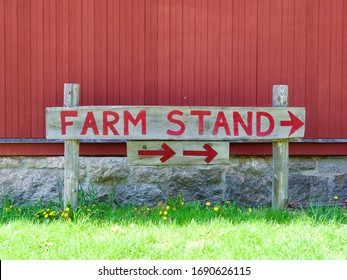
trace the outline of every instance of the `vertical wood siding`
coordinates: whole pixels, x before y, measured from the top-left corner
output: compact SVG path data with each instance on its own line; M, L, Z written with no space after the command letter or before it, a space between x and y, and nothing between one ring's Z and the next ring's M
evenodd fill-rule
M0 138L45 138L45 106L63 106L63 83L81 83L81 105L148 105L271 106L272 84L289 84L289 106L305 106L307 110L307 138L347 138L347 1L340 0L131 0L0 0Z

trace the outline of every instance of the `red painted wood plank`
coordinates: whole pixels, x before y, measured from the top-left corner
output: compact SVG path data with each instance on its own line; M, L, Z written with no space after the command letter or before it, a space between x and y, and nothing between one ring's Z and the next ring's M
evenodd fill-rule
M56 98L57 94L56 71L57 71L56 64L56 56L57 52L56 43L56 1L43 1L44 17L43 29L44 33L43 36L44 50L44 69L43 67L44 75L44 108L51 106L56 106L57 102ZM44 124L44 115L41 115L42 121Z
M0 137L6 137L6 126L7 122L6 117L6 110L5 112L6 104L6 94L5 77L6 73L5 58L6 53L5 52L5 0L0 0L0 118L1 122L0 127Z
M199 30L196 31L200 33L196 44L200 45L198 50L200 57L198 58L200 61L200 73L199 81L200 87L198 93L200 101L197 105L201 105L205 106L208 105L207 89L208 71L208 48L206 47L208 44L208 1L204 0L201 0L199 8L199 22L195 23L200 26ZM198 14L197 17L198 19Z
M176 102L174 102L178 105L183 105L182 79L183 79L182 75L183 71L182 72L183 66L183 60L182 62L183 52L182 46L183 38L182 30L183 22L183 0L175 0L177 5L176 12L176 29L177 27L176 34L177 38L174 38L174 42L176 43L176 57L172 59L174 59L174 63L176 63L176 89L175 96Z
M63 63L62 61L63 77L64 83L70 83L72 82L70 78L70 55L69 34L69 4L70 0L62 0L62 4L61 2L62 8L62 41Z
M169 105L170 103L170 52L171 47L170 40L171 35L170 32L170 0L159 0L158 3L158 105Z
M289 96L288 100L289 104L292 104L293 100L294 78L294 74L296 66L294 63L294 59L295 29L294 31L295 22L294 18L295 12L295 2L292 0L283 0L283 20L282 43L282 74L280 79L280 83L288 85L289 91Z
M145 104L150 105L157 104L158 100L158 43L158 24L157 26L158 18L158 0L148 0L145 5L146 11L146 17L145 15L146 22L145 27L146 25L145 56Z
M319 11L318 2L314 0L307 0L307 29L306 60L306 114L307 124L305 134L306 137L317 137L318 123L318 117L317 106L318 94L317 96L318 88L318 23Z
M125 5L123 9L126 29L125 35L125 39L122 43L125 47L124 51L125 51L124 55L125 61L124 67L125 81L125 91L126 93L124 103L126 105L131 105L133 98L133 73L132 75L133 67L133 54L132 56L133 50L133 15L132 11L133 7L132 1L126 1Z
M331 51L330 47L331 41L331 1L327 0L323 0L319 2L319 25L318 58L318 97L317 108L319 120L318 132L316 137L323 138L329 138L329 109L331 101L330 88L330 74L331 70L330 59Z
M239 50L240 44L239 45L240 37L240 30L239 9L240 1L233 1L232 18L232 23L231 21L233 38L232 41L232 74L231 101L232 101L231 105L234 106L238 106L241 102L241 96L242 96L239 90L239 54L240 48Z
M178 10L177 4L177 0L174 0L170 2L170 65L169 63L170 71L170 104L174 105L179 105L179 101L177 98L177 76L176 78L177 72L177 32L179 32L177 29L177 8Z
M170 104L175 105L182 105L182 50L182 0L171 0L170 27L170 42L171 46L170 51Z
M114 77L115 69L116 65L114 65L115 55L115 50L116 46L114 45L120 46L115 41L115 32L114 28L115 22L119 20L119 15L115 17L115 5L118 5L118 1L107 0L107 32L108 30L107 37L107 75L106 79L107 83L107 90L106 88L107 96L107 104L115 104L115 89L116 87Z
M141 27L145 23L140 21L144 19L141 16L141 11L139 8L139 2L140 1L136 0L131 4L133 4L132 11L131 10L133 26L132 31L132 41L133 39L132 46L132 73L131 73L133 81L132 82L132 97L131 104L138 104L139 102L139 68L141 67L139 63L140 59L139 51L140 47L139 36L141 31Z
M63 21L64 17L63 12L63 7L62 2L57 2L56 9L56 25L57 47L56 57L57 67L57 94L57 106L62 106L63 104L63 97L64 83L67 81L64 81L64 75L63 54L63 35L64 37L63 28Z
M195 23L196 5L195 7L196 1L192 0L189 0L188 3L188 12L187 10L188 16L188 69L187 67L188 73L188 92L184 93L186 97L186 104L189 105L194 105L195 103L195 65L196 61L195 54L195 31L196 27Z
M237 81L238 86L237 93L238 91L239 106L244 106L245 102L245 93L244 95L245 89L245 1L240 1L239 4L238 8L239 18L239 50L238 59L239 63L238 70L238 83Z
M94 51L95 63L94 73L95 81L94 105L105 105L107 102L107 95L106 91L107 85L106 81L107 65L107 28L107 0L101 0L99 1L95 1L94 5L95 13L95 22L94 20L95 28L95 47Z
M258 5L256 1L246 0L245 6L245 86L244 95L245 101L244 106L256 106L257 79L257 20L257 9Z
M140 105L144 105L145 103L145 39L146 41L145 32L145 20L146 16L145 11L145 2L141 0L138 0L138 6L139 14L138 12L139 24L138 26L139 30L139 83L139 88L138 99L139 97L138 104Z
M81 104L86 105L94 105L95 103L95 52L94 54L95 46L95 27L94 23L95 13L95 0L83 0L82 3L82 65L82 69L81 100Z
M82 80L82 13L82 4L81 0L69 1L69 43L70 61L71 63L69 68L70 72L70 79L71 83L81 84ZM80 104L83 104L83 93L81 88L81 97ZM59 92L58 94L60 98L64 95Z
M120 85L120 104L123 105L127 104L128 95L132 93L129 92L129 79L131 79L129 72L129 65L131 58L130 59L131 45L131 27L129 27L129 10L128 6L130 2L122 0L120 3L120 57L119 61L120 65L120 81L119 79Z
M37 137L45 137L45 130L44 121L40 113L44 111L44 51L43 53L44 45L44 28L43 30L44 22L44 17L43 0L38 0L37 5L37 50L38 54L37 58L38 68L37 80L38 84L38 90L36 94L37 96L37 102L32 104L36 104L38 120L36 124L38 128L38 133Z
M270 45L269 49L270 53L269 58L269 75L270 91L267 93L263 92L270 98L267 98L267 103L272 102L272 86L274 85L283 84L281 80L282 68L282 37L284 41L284 45L288 44L293 50L294 39L293 41L294 35L292 29L288 33L283 30L287 30L286 26L290 25L288 18L291 18L285 12L291 12L292 8L282 5L282 1L270 1ZM288 62L292 61L292 57L288 58ZM292 62L287 64L292 66ZM284 84L288 84L285 81ZM292 4L294 2L291 0Z
M224 106L231 106L232 88L232 63L233 59L232 52L232 47L233 33L232 22L233 18L232 16L233 2L226 0L222 0L221 5L221 31L220 64L220 104Z
M164 80L164 73L167 65L165 65L164 60L165 55L164 48L165 44L164 39L165 30L164 21L166 16L167 18L167 15L165 15L165 10L168 10L168 4L163 1L158 1L158 105L164 105L164 87L165 89Z
M343 0L337 0L331 2L332 9L331 24L331 63L330 84L331 100L329 108L325 108L329 111L329 120L330 118L329 127L329 137L334 138L338 138L342 137L341 121L342 117L342 84L343 78L342 74L343 48Z
M196 9L195 16L195 27L196 25L195 34L195 59L196 57L195 66L194 76L195 84L195 105L200 106L198 105L202 105L201 98L201 93L202 85L201 87L202 77L202 68L201 70L202 64L202 47L203 47L201 43L202 33L202 1L196 1L195 5Z
M258 5L258 61L257 70L258 74L257 83L257 106L270 106L273 104L270 101L269 95L272 91L271 86L269 82L269 71L270 49L270 4L269 0L259 0Z
M289 93L291 97L289 101L289 106L305 106L306 102L306 87L305 89L306 83L306 43L307 39L306 38L307 30L306 26L307 18L307 10L306 1L295 0L294 28L295 32L294 37L294 54L295 52L294 61L295 69L293 75L293 88Z
M190 64L189 41L189 1L183 1L182 10L183 8L182 16L183 14L182 35L182 48L183 48L182 52L183 56L182 61L183 61L182 66L182 93L183 95L182 104L188 104L189 88L189 62Z
M219 98L219 83L220 61L220 1L208 1L208 11L207 34L208 38L207 47L207 100L208 98L207 104L214 106L218 106L220 101Z
M343 15L344 13L343 22L343 35L342 33L343 39L343 49L342 70L342 77L344 77L342 82L342 92L341 105L342 109L341 124L340 128L342 132L342 136L343 138L347 138L347 109L346 111L347 105L347 80L345 77L347 77L347 15L347 6L346 2L344 2L343 9Z
M19 137L27 138L31 138L31 101L30 94L31 96L30 87L30 81L31 77L30 68L30 46L28 46L28 42L30 42L30 2L21 0L22 1L18 1L18 80L19 78L18 87L18 108L19 116L18 123L19 133Z
M10 22L10 29L8 30L10 33L10 46L11 50L10 50L9 54L11 58L11 67L10 78L11 92L7 93L10 95L10 103L8 115L10 116L11 123L10 126L10 132L9 137L16 137L19 133L18 123L19 119L18 102L18 46L18 35L17 37L18 29L18 11L17 13L18 6L18 2L16 1L10 1L10 11L9 15L11 19Z
M11 26L11 18L8 12L4 14L4 44L5 62L6 68L5 75L4 80L5 78L5 87L6 103L4 107L5 115L8 116L5 128L5 137L11 137L11 110L10 105L11 107L11 101L10 97L11 93L11 73L12 69L11 56L11 34L10 30ZM10 7L11 2L9 0L5 0L4 7L5 11L9 11L10 11Z
M64 144L60 143L39 143L41 144L30 143L12 144L0 143L0 156L30 156L34 155L41 156L64 156ZM292 156L335 156L347 155L347 143L294 143L289 144L289 154ZM126 156L126 143L80 143L80 156ZM272 156L272 143L232 143L230 146L230 156Z

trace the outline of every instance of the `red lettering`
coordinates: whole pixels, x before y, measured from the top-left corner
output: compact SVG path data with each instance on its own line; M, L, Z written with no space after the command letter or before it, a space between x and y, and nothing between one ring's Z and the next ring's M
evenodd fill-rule
M135 118L134 118L128 110L125 110L124 113L124 135L129 135L129 121L135 126L137 126L141 121L141 135L146 135L146 110L141 110Z
M204 116L209 116L211 115L211 111L197 110L192 110L191 113L192 116L198 116L198 131L199 135L203 135L204 133Z
M66 128L67 126L71 126L73 125L73 121L66 121L66 118L69 117L77 117L78 115L78 111L62 111L60 112L61 126L61 133L62 135L66 135Z
M88 129L92 129L94 135L99 135L99 133L95 118L93 112L88 112L85 119L81 133L81 135L86 135L88 130Z
M247 126L246 124L242 118L239 112L233 112L234 128L234 136L239 136L239 124L241 125L246 134L246 135L251 136L252 134L252 116L253 116L252 112L247 112Z
M111 130L113 135L120 135L114 126L114 125L118 123L119 119L119 115L117 112L109 111L103 111L103 135L108 135L109 129ZM108 118L109 116L113 118L110 121Z
M225 115L223 111L219 111L217 115L215 124L213 130L213 135L217 135L220 127L223 127L225 131L225 134L229 136L231 135L230 129L227 122Z
M184 133L185 129L185 125L181 120L173 118L174 114L175 115L183 116L183 112L178 110L174 110L170 112L169 113L167 116L168 121L172 123L177 124L180 128L180 129L176 131L174 130L168 129L167 132L168 135L174 135L176 136L181 135Z
M257 136L267 136L273 132L274 128L274 120L270 113L264 112L257 112L256 115L256 132ZM262 120L263 117L267 118L269 125L268 129L264 131L261 131L262 125L264 123Z

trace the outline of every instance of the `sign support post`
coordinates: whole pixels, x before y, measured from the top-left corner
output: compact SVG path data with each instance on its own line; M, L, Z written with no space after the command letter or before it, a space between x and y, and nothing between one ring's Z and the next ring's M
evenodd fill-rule
M282 139L278 141L273 141L273 172L272 205L272 209L283 210L287 207L288 201L288 177L289 169L288 165L289 159L289 139ZM273 85L273 107L288 107L288 85Z
M73 208L77 207L78 201L79 175L79 140L64 140L64 160L65 164L64 171L64 208L70 206ZM79 102L80 86L79 84L64 84L64 107L73 107L78 106Z

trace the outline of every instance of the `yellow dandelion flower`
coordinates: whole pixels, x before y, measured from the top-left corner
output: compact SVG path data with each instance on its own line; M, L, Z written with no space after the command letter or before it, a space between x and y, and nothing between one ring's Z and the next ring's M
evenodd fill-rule
M89 212L91 212L91 209L86 210Z
M211 204L210 202L206 202L206 206L208 207L212 205Z
M168 211L169 210L170 210L171 207L169 205L164 208Z
M168 215L168 211L164 211L164 213L163 213L165 216Z
M183 201L182 200L181 205L184 205L186 203Z
M162 215L163 213L163 211L161 211L160 210L159 215Z
M338 200L338 196L334 196L334 200Z
M5 211L7 213L10 211L9 208L6 208Z
M150 208L147 207L146 210L149 211L150 211Z
M69 212L70 210L69 206L68 208L67 206L65 209L66 212Z
M166 215L165 217L164 215L163 220L166 221L167 219Z
M252 213L253 212L252 208L250 208L248 209L249 213Z
M54 216L55 215L55 211L51 211L49 214L50 216Z
M47 219L49 216L48 214L45 214L44 217L45 218Z
M68 221L71 221L73 219L69 218L68 217Z
M218 207L214 207L213 209L216 213L217 211L218 213L219 209Z
M63 213L63 216L66 218L68 218L69 214L68 216L68 213Z
M11 206L8 208L12 209L13 207L13 205L9 205Z

